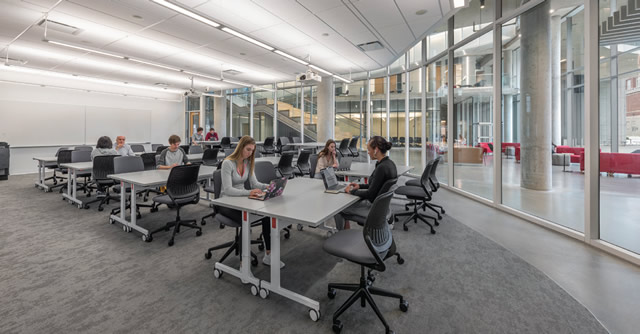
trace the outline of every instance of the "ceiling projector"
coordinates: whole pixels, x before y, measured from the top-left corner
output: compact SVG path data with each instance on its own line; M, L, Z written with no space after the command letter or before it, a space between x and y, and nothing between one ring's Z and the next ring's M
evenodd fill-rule
M304 73L300 74L296 77L296 81L303 82L321 82L322 79L320 75L310 70L308 70Z

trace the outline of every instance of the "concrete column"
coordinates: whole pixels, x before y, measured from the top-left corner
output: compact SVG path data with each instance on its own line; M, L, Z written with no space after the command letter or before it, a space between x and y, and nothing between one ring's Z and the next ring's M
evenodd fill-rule
M220 138L227 136L226 130L227 128L227 122L226 101L226 97L223 92L223 97L214 97L214 127Z
M548 190L552 189L551 132L552 105L551 92L551 37L550 2L546 1L521 16L521 79L520 83L521 91L521 126L520 130L521 138L521 187L536 190Z
M464 64L463 69L464 71L462 85L469 85L473 86L476 82L476 57L474 56L467 56L463 58Z
M561 84L561 17L556 15L551 17L551 64L552 86L552 142L556 145L561 145L561 131L562 127L561 98L562 91Z
M318 85L317 90L317 142L326 142L327 140L332 138L334 123L335 122L333 112L332 97L334 93L333 90L333 78L330 76L324 76Z
M503 126L504 136L503 142L507 142L509 143L514 142L513 133L513 100L512 89L514 85L512 73L512 50L508 49L503 51L503 78L506 78L506 84L503 83L503 87L508 91L503 93L504 99L504 113Z

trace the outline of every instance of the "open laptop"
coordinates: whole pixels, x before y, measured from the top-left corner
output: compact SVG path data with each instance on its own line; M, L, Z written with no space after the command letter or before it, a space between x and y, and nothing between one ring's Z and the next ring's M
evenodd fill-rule
M335 194L343 192L347 185L339 183L337 177L333 168L331 166L320 171L324 184L326 193L333 193Z
M350 170L351 164L352 166L353 157L347 156L343 157L342 156L339 160L339 164L337 168L338 171L346 171Z
M255 197L249 196L250 199L260 200L262 201L279 196L282 194L287 183L288 178L284 177L283 178L279 178L272 180L263 194L263 195Z

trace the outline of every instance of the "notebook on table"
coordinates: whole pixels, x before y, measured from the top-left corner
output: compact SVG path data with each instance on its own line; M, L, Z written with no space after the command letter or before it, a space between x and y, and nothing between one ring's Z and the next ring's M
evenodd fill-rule
M260 200L262 201L282 195L288 179L285 177L281 178L278 178L271 181L261 196L249 196L250 199Z

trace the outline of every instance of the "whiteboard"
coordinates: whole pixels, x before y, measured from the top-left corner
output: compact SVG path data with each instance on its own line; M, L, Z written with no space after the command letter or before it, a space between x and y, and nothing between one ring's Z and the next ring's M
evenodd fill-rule
M143 110L120 108L113 108L90 106L86 106L86 138L87 144L95 145L99 137L104 136L109 136L115 142L117 135L124 135L128 143L143 143L151 141L151 110Z
M19 101L10 101L4 100L0 105L0 141L8 142L12 146L25 146L74 145L83 144L85 140L85 106Z

